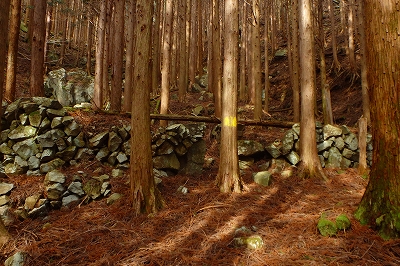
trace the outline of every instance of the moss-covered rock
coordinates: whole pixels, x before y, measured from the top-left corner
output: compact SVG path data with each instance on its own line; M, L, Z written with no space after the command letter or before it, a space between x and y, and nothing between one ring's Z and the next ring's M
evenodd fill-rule
M320 218L318 222L317 227L321 235L326 236L333 236L337 234L337 227L335 223L325 218Z
M351 223L349 219L345 214L340 214L336 219L336 225L337 229L342 230L346 230L350 228L351 227Z

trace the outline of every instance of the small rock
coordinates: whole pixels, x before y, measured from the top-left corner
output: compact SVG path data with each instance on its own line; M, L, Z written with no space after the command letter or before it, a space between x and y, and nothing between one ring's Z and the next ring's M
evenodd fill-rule
M4 195L10 192L14 187L14 185L13 184L5 183L0 183L0 195Z
M268 171L264 171L256 173L253 177L254 182L260 185L265 186L269 186L271 181L271 178L272 174Z
M317 227L321 235L326 236L333 236L337 234L337 228L334 222L324 218L320 218L318 222Z
M23 266L25 265L26 255L24 252L18 251L20 252L15 253L14 255L10 257L4 262L4 266Z
M112 195L108 197L106 203L107 201L107 205L111 205L114 204L114 203L122 198L122 194L117 193L113 193Z
M76 195L72 195L74 194L67 196L62 198L62 206L66 207L67 206L68 206L73 203L79 201L79 197Z

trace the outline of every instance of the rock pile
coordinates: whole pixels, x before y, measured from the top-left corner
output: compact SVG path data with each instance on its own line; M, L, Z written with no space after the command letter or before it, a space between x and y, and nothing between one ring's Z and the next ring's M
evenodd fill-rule
M341 168L358 167L359 157L358 137L346 126L323 125L317 122L316 126L317 138L317 148L322 167L337 168ZM240 165L244 168L249 164L253 163L255 157L263 156L274 159L274 163L283 158L292 165L297 165L300 161L299 150L300 128L299 124L295 124L291 129L287 131L282 139L278 139L264 147L258 142L250 140L242 140L238 142L238 153L241 159ZM371 166L372 156L372 135L368 133L367 140L367 163Z
M47 98L35 97L20 99L6 107L4 114L2 131L0 135L0 152L3 156L4 173L8 175L17 174L38 175L45 174L59 168L64 165L73 165L80 161L96 159L104 163L120 169L125 169L129 168L130 148L130 125L119 127L112 127L110 131L93 134L83 132L80 125L69 115L58 101ZM202 143L203 132L205 128L204 124L185 126L181 124L176 124L160 130L153 134L152 139L153 160L155 168L177 171L181 169L182 165L195 167L202 164L205 151L205 145L193 145L198 142ZM196 156L200 151L203 157Z

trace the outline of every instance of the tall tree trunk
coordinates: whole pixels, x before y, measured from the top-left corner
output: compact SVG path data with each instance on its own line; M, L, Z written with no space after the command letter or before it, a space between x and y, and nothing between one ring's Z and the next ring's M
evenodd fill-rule
M63 64L67 45L67 40L68 22L71 17L69 13L65 14L61 9L60 14L60 16L62 20L61 25L62 35L61 39L60 58L58 62L58 66L64 65ZM65 5L65 3L61 4L64 5Z
M293 72L292 83L293 89L292 87L293 93L293 122L300 122L300 83L299 85L300 77L299 54L299 24L298 20L299 16L299 5L298 0L292 0L293 5L292 8L292 22L291 20L292 26L292 48Z
M131 123L132 127L131 146L131 155L130 160L131 164L130 177L131 191L133 199L133 208L136 214L144 213L149 214L154 213L162 207L163 203L159 192L155 184L153 173L151 143L150 114L150 107L149 98L151 90L151 70L150 66L151 54L151 31L153 7L147 0L136 0L136 12L141 15L136 16L134 27L136 36L140 36L140 38L135 38L134 49L134 61L135 61L133 89L134 96L133 98Z
M213 38L212 45L212 75L214 76L211 84L208 85L212 87L214 96L215 116L217 117L221 117L222 101L221 103L222 83L221 84L222 76L222 72L221 49L221 33L220 28L221 30L220 22L219 1L213 0L212 5L213 5L212 12L213 25L212 32L212 40Z
M134 27L135 13L136 5L135 0L131 0L127 12L128 15L127 18L128 23L125 28L127 32L127 35L125 43L126 47L125 66L125 77L124 94L122 110L124 112L129 112L132 107L132 97L133 75L133 67L134 69L133 60L133 56L134 48L133 44L134 40Z
M217 179L217 185L222 193L235 192L240 192L242 189L242 183L239 172L237 145L237 78L238 68L237 64L238 48L238 0L225 0L225 4L224 8L225 18L224 37L225 35L224 54L223 83L222 103L221 132L220 155L219 169Z
M356 71L355 52L354 36L355 26L354 19L355 21L355 9L354 0L349 0L349 4L348 23L348 51L350 68L353 73L357 72Z
M400 167L400 77L399 73L400 65L400 40L398 36L398 25L400 25L400 12L398 1L392 0L383 1L375 0L365 0L365 26L366 38L369 42L366 51L366 56L368 64L368 84L370 85L371 123L374 150L369 182L355 215L362 224L369 224L372 228L376 229L383 238L400 238L400 181L399 177Z
M6 84L4 97L7 101L12 102L15 100L16 82L17 60L18 46L18 42L20 30L21 12L21 0L12 0L11 3L10 26L9 25L10 30L8 34L9 39L8 54L7 59L6 80Z
M242 101L246 101L248 95L246 91L246 70L247 38L246 33L247 35L247 17L246 12L247 2L243 0L243 5L241 5L240 12L241 22L240 20L241 25L240 44L240 59L239 63L240 67L239 88L239 100ZM268 19L264 22L267 24Z
M33 11L33 24L32 22L33 30L32 37L31 60L30 87L29 90L31 96L44 96L44 89L43 85L44 81L45 61L46 27L46 12L47 0L36 0L35 5Z
M93 4L93 0L91 0L91 1L88 8L89 8L88 15L88 24L87 37L87 41L86 66L86 71L88 75L92 75L91 74L92 66L91 68L92 62L92 51L93 37L94 19L94 15L92 14L94 11L92 6Z
M162 58L161 81L161 99L160 114L167 114L168 112L170 94L171 66L171 35L173 14L172 13L172 0L166 0L165 11L164 36L162 47ZM167 120L160 120L160 126L165 127L167 126Z
M124 14L125 8L125 0L114 0L115 7L114 14L114 23L113 34L114 38L112 71L111 100L110 110L119 112L121 109L122 85L123 73L123 66L124 44L124 24L125 18Z
M301 119L300 123L301 137L300 145L301 167L301 174L304 178L320 176L324 176L317 152L316 139L315 118L314 113L316 98L315 81L315 62L313 52L314 41L313 34L313 26L310 0L299 0L299 13L300 53L301 55L300 60L301 78L300 76L301 90Z
M265 23L264 26L264 72L265 76L264 85L264 109L263 107L264 112L268 113L269 111L269 93L270 89L269 70L269 55L268 28L268 23ZM264 14L265 22L268 21L268 17L267 4L265 1L264 6ZM288 47L290 47L289 45L290 40L288 40ZM290 54L290 48L288 53Z
M251 89L254 93L252 101L254 104L254 112L253 116L254 120L260 120L262 117L262 96L261 73L261 60L260 37L260 13L259 0L253 0L252 5L252 18L253 18L251 30L251 39L252 47L251 51L252 59L252 67L251 71L252 75L250 82L252 88Z
M190 3L191 7L190 14L190 32L189 53L189 79L190 85L190 89L195 82L196 70L196 51L197 51L196 47L197 43L196 18L196 1L202 1L200 0L192 0Z
M328 1L329 5L329 14L330 18L331 40L332 45L333 61L333 65L335 72L338 72L340 69L340 64L338 60L337 51L337 39L336 21L335 17L333 1Z
M2 36L0 39L0 73L2 73L0 76L0 103L2 102L3 94L4 75L3 74L6 67L7 42L9 16L10 0L4 0L0 2L0 36ZM7 243L10 238L10 235L5 227L2 219L0 217L0 247ZM0 116L2 116L2 109L0 109ZM1 131L1 124L0 129Z
M330 89L326 79L326 70L325 47L325 34L323 24L323 5L322 1L318 1L318 20L319 30L318 28L319 34L319 45L320 67L320 83L322 95L322 102L323 110L324 124L333 124L333 118L331 100Z
M178 40L179 46L179 63L178 82L179 102L183 102L186 94L187 88L186 68L187 64L188 57L186 51L186 27L182 26L186 24L186 18L187 0L180 0L179 3L179 28L178 26L179 34Z
M364 25L365 18L364 11L363 2L359 2L359 26L360 40L361 74L362 95L363 109L363 115L367 120L367 124L369 125L371 124L370 109L370 101L368 93L369 90L368 85L367 67L366 52L365 26Z
M156 95L159 91L160 82L161 78L161 67L160 58L161 36L161 32L160 28L162 24L161 15L161 5L162 1L161 0L157 0L156 2L155 0L155 12L154 27L152 33L153 38L152 39L153 52L152 55L152 93Z
M106 65L104 63L105 58L104 57L105 38L106 14L106 9L108 0L100 0L100 8L99 21L97 31L96 56L95 71L94 93L94 97L93 101L95 109L102 109L103 105L103 77L104 73L103 69Z

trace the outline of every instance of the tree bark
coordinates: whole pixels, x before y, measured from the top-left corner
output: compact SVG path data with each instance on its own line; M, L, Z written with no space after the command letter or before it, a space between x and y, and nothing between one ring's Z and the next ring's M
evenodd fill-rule
M127 18L128 24L125 28L127 32L127 37L125 43L126 48L125 65L125 76L124 95L122 109L125 112L131 110L132 106L132 97L133 75L133 71L134 67L133 62L133 53L134 45L133 47L134 35L134 26L135 13L136 5L135 0L131 0L127 12L128 16Z
M224 30L225 34L224 55L223 83L222 102L222 116L220 152L220 158L219 169L216 182L221 192L225 193L232 192L241 192L243 185L239 173L237 146L237 78L238 68L237 64L238 48L238 0L225 0L224 12L225 14L225 26Z
M165 13L165 21L163 31L164 29L164 37L162 45L162 58L161 81L161 99L160 114L167 114L168 112L170 92L171 68L171 35L173 15L172 12L172 0L166 0ZM161 119L160 126L165 127L167 126L167 121Z
M221 49L221 30L220 19L219 4L217 0L213 0L212 5L213 5L212 12L212 17L213 21L212 26L212 40L213 38L212 45L212 74L213 76L212 83L208 85L211 86L214 95L215 117L221 117L222 101L221 103L222 83L221 84L222 76L222 72Z
M179 31L178 43L179 45L179 60L178 83L178 88L179 102L183 102L186 95L187 89L187 85L186 70L188 57L186 51L186 27L182 26L186 24L186 18L187 0L179 0L179 12L178 10L179 17L179 25L177 30Z
M322 95L322 99L323 113L324 124L333 124L333 118L331 101L331 97L329 85L327 82L326 71L325 47L325 34L323 24L323 5L322 1L318 1L318 20L319 30L318 28L319 34L319 46L320 68L320 83Z
M122 86L123 70L123 66L124 42L124 26L125 16L124 18L125 10L125 0L114 0L115 7L114 13L114 17L113 50L112 76L111 85L111 101L110 110L115 111L121 111Z
M336 21L335 17L333 1L328 1L329 3L329 12L330 20L331 40L332 46L333 60L333 65L335 72L338 72L340 69L340 64L338 60L337 51L337 39Z
M398 25L400 25L400 10L398 1L392 0L383 1L375 0L365 0L365 23L366 38L369 43L366 50L366 56L368 64L368 84L370 85L371 123L374 150L369 182L355 216L363 224L368 224L379 232L384 239L400 237L400 181L399 177L400 167L400 77L399 73L400 65L400 40L398 36Z
M262 95L261 72L261 60L260 37L260 17L261 19L260 13L259 0L253 0L252 7L252 15L253 21L251 29L251 36L252 50L251 48L252 56L252 67L251 71L252 75L250 82L252 88L251 89L254 93L252 101L254 104L254 109L253 118L256 120L262 118Z
M103 76L104 74L103 67L105 67L104 61L105 59L103 55L104 51L105 43L105 32L106 14L107 10L106 9L108 0L101 0L100 5L100 10L99 21L97 31L97 36L96 51L95 58L96 56L95 71L94 95L93 101L95 109L102 109L103 105Z
M239 100L242 101L246 101L248 95L246 91L246 70L247 38L247 22L246 17L247 19L246 10L247 5L246 1L243 1L243 4L240 9L241 24L240 45L240 57L239 61L240 67L239 88ZM267 20L264 22L267 23Z
M311 5L310 0L299 0L299 13L300 53L301 55L300 60L301 78L300 76L301 90L301 119L300 123L301 137L300 145L301 167L301 174L304 178L320 176L318 175L324 176L317 152L316 140L315 119L314 113L316 98L315 91L315 63L313 53L314 40L313 33L313 26L311 11Z
M5 94L4 97L8 102L12 102L15 100L16 82L17 61L18 47L18 42L20 30L21 12L21 0L12 0L11 3L10 26L9 25L10 30L8 34L9 38L9 42L7 59L6 80Z
M150 114L150 105L151 79L151 70L150 66L151 54L151 31L153 8L152 4L149 4L147 0L137 0L136 9L137 14L135 24L135 35L141 38L135 38L134 49L134 57L135 63L133 89L134 96L133 98L131 123L132 127L131 138L131 155L130 160L131 164L130 177L131 190L133 201L133 208L136 214L144 213L149 214L154 213L162 207L163 203L161 196L155 184L153 173L151 143Z
M46 25L46 12L47 0L36 0L33 11L33 22L32 24L33 28L32 37L31 60L30 86L29 91L31 96L44 96L44 86L43 88L44 80L45 63Z
M4 0L0 2L0 36L3 36L0 39L0 73L2 73L0 76L0 103L2 102L3 94L3 90L4 76L3 74L6 67L7 42L7 37L8 31L10 0ZM10 238L10 236L1 218L0 219L0 247L7 243ZM2 114L2 109L0 109L0 117ZM0 129L1 131L1 124Z
M363 5L362 0L359 4L359 22L360 44L360 54L361 60L360 58L361 64L360 62L361 68L361 78L362 94L363 112L363 116L367 119L367 123L371 125L370 108L370 102L368 92L369 91L368 84L367 68L366 53L366 44L365 29L364 24L365 18L363 8L364 10Z
M299 7L298 0L292 0L292 22L291 20L292 26L292 52L293 68L292 66L293 74L292 80L293 102L293 122L300 122L300 77L299 54L299 24L298 20L299 16Z

